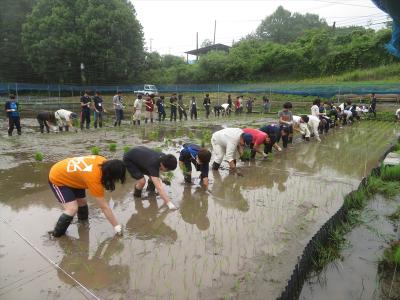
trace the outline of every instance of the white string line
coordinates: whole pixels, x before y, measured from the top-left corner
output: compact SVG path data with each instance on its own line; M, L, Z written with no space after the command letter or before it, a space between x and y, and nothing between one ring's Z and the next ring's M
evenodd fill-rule
M68 277L83 289L88 294L92 297L97 300L101 299L95 295L91 290L87 288L82 284L74 278L67 272L58 265L44 254L41 250L37 248L25 237L20 233L9 223L4 219L0 217L1 220L6 224L19 236L30 246L45 259L51 264L55 267L61 271Z

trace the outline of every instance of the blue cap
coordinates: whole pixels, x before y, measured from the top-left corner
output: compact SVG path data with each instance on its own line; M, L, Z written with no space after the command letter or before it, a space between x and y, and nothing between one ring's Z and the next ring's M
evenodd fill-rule
M250 145L252 143L253 139L252 135L247 133L244 133L242 137L244 141L244 142L246 145Z

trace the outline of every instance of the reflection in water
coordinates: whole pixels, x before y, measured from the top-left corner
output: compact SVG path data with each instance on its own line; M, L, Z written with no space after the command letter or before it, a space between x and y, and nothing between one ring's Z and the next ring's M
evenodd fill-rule
M90 258L89 245L89 228L84 224L79 224L78 229L79 239L73 238L69 236L65 236L57 240L62 249L64 250L65 254L59 266L65 270L79 282L91 289L97 289L106 288L115 291L126 291L128 286L130 276L129 273L129 265L110 264L112 257L123 251L124 245L118 237L108 238L99 244L95 253ZM64 282L73 285L76 283L58 269L57 273L59 278Z
M137 212L133 214L126 224L126 232L136 237L141 240L157 239L162 240L166 242L173 243L177 240L177 232L170 227L166 224L164 222L170 210L159 211L156 199L150 199L149 206L146 207L142 204L145 202L140 199L135 199L135 208Z
M209 218L207 217L208 205L208 195L202 187L197 187L192 195L191 190L191 185L185 184L184 188L183 193L182 201L180 205L180 211L183 220L187 223L191 224L195 224L199 230L206 230L209 228L210 224Z
M223 178L222 177L219 171L214 171L213 174L214 182L212 186L212 194L214 197L215 201L223 207L228 208L235 208L246 213L249 209L249 205L247 201L243 196L241 192L241 185L238 181L236 176L228 175Z

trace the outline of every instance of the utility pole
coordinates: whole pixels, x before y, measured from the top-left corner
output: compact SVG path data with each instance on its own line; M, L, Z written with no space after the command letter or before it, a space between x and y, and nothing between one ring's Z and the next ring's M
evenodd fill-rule
M216 35L216 21L215 19L214 30L214 36L213 45L215 45Z
M198 49L198 32L196 32L196 52ZM196 54L196 62L198 60L198 56Z
M153 38L150 38L150 52L152 52L152 44Z

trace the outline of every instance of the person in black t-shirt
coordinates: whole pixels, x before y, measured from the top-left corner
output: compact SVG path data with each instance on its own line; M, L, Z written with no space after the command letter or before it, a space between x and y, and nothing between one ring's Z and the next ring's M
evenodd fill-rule
M177 159L171 154L164 154L142 146L138 146L133 148L124 154L123 160L128 171L133 178L137 180L136 182L134 196L137 197L141 197L142 191L146 183L145 175L149 177L147 189L149 191L154 191L156 189L166 205L171 209L176 209L175 205L171 202L162 185L160 178L160 172L163 172L175 170L177 166Z
M103 113L106 112L106 111L103 106L103 100L98 91L97 91L93 99L94 117L94 126L96 129L98 124L100 128L102 127L103 119Z
M90 127L90 113L91 99L87 91L86 90L83 96L82 96L80 100L81 106L81 120L80 125L82 131L83 129L85 121L86 123L86 129L89 129Z
M54 126L56 126L56 122L55 115L53 112L45 111L41 111L43 112L39 112L37 116L37 120L39 124L41 133L44 133L44 127L46 127L46 130L48 134L50 131L49 123L50 123Z

